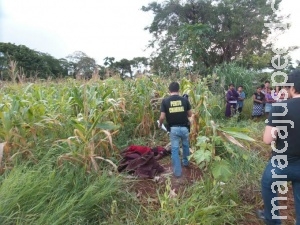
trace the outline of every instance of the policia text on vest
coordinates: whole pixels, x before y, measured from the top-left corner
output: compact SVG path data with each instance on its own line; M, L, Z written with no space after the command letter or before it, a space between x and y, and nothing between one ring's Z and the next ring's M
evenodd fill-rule
M171 113L184 112L184 106L183 108L181 100L176 100L178 101L171 101L170 104L171 107L169 109L169 113Z

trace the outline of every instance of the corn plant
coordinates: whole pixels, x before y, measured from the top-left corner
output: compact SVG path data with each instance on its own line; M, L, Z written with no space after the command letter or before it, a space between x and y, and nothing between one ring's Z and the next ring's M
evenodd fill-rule
M72 104L76 104L76 112L78 112L76 120L75 118L71 119L71 123L74 128L73 135L65 139L60 140L57 142L64 142L68 143L71 152L61 155L58 159L58 164L61 165L62 161L66 160L74 162L78 162L84 166L89 172L92 167L95 171L99 171L99 167L96 159L104 160L110 164L116 171L117 167L113 162L107 158L112 157L115 152L116 154L116 148L112 141L112 136L116 134L118 131L119 126L114 124L119 122L119 116L118 112L123 112L124 108L124 99L121 98L117 99L109 98L109 94L113 92L109 90L103 93L97 92L97 88L94 86L85 86L87 85L81 87L81 94L74 88L76 95Z
M230 154L235 156L234 152L230 150L230 146L226 143L228 142L232 143L240 147L245 148L236 138L242 139L248 141L255 141L244 133L249 131L246 129L221 127L212 120L211 110L214 110L220 106L214 105L210 105L210 100L213 96L208 87L218 79L216 75L212 75L204 78L194 85L186 79L182 79L181 86L185 93L189 94L191 103L193 107L194 112L191 124L190 142L192 146L194 146L195 150L189 158L194 159L200 168L205 170L210 169L214 178L218 180L227 181L231 175L230 165L226 159L226 155Z

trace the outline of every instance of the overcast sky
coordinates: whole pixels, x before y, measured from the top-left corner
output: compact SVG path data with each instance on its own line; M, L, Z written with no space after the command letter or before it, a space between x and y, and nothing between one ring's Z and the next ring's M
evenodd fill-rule
M143 5L146 5L153 0L0 0L0 42L10 42L18 45L22 44L38 51L45 52L50 54L57 58L63 58L75 51L83 51L89 56L95 58L99 64L103 64L103 60L106 56L115 57L118 61L122 58L132 59L133 57L150 55L150 51L144 51L151 36L144 28L152 23L153 15L150 13L146 13L140 10ZM282 8L285 13L291 14L290 22L292 23L291 29L279 39L278 46L285 47L292 45L300 46L300 0L283 0ZM300 49L291 55L295 59L300 59Z

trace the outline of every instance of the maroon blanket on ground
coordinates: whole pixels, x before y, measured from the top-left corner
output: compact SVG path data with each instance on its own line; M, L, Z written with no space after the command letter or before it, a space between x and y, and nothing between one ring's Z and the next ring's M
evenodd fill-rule
M123 158L119 164L118 169L119 172L125 171L135 176L142 178L154 178L155 175L164 171L164 168L157 162L156 158L160 158L163 156L168 154L168 151L162 147L148 148L150 147L132 145L125 149L121 154Z

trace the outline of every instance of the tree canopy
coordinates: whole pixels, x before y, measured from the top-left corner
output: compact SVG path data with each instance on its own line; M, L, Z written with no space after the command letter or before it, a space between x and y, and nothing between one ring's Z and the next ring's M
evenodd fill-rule
M153 35L153 39L148 46L157 49L153 55L152 65L156 72L164 73L168 73L176 71L183 66L195 72L205 73L212 70L216 65L233 61L239 61L245 64L250 63L251 59L256 59L270 54L271 46L267 41L271 31L269 27L265 26L265 23L278 23L281 19L272 9L270 1L260 0L168 0L163 3L153 2L141 8L146 12L151 12L155 15L152 23L146 29ZM278 9L281 0L276 0L274 7ZM276 29L283 30L282 27ZM245 59L249 59L248 63Z
M46 53L39 52L31 49L23 45L17 45L10 43L0 43L0 71L2 79L8 79L11 65L15 65L17 70L21 70L18 72L27 77L33 76L34 77L46 78L50 76L52 77L65 76L68 74L68 71L63 59L59 60ZM15 64L10 63L15 61Z

